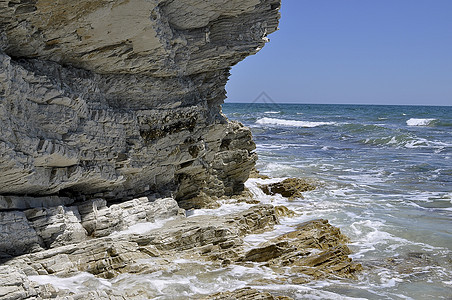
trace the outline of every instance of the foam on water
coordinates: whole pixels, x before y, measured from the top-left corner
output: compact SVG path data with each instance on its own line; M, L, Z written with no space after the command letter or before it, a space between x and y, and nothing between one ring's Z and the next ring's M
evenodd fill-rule
M437 119L429 118L425 119L421 118L411 118L405 122L409 126L428 126L432 124Z
M264 125L271 125L284 126L301 127L305 127L310 128L319 126L330 125L334 125L337 123L333 122L321 122L303 121L291 120L281 119L271 118L263 117L265 118L258 119L255 124Z
M320 293L328 291L334 293L323 298L334 298L354 296L370 299L433 299L450 297L451 277L452 231L449 225L452 219L451 161L452 139L450 132L452 121L452 109L448 107L414 107L335 105L279 105L278 109L285 118L267 118L261 113L253 113L248 105L249 120L240 119L259 133L255 137L259 156L258 169L264 174L274 177L307 177L323 181L325 186L304 194L306 198L284 203L283 199L261 195L257 189L252 191L267 203L277 203L297 212L297 217L290 219L325 218L351 238L353 257L365 266L368 262L376 263L378 267L368 267L360 276L359 281L334 282L327 280L317 286L313 283L306 284ZM247 242L255 244L273 236L269 234L249 237ZM281 225L276 227L274 234L291 228L289 219L284 219ZM394 258L401 264L385 263ZM313 145L312 147L292 146L288 144ZM311 126L309 130L299 129L307 125ZM256 188L249 182L246 187ZM316 121L311 124L305 122Z
M63 290L68 290L76 294L84 291L88 291L94 288L99 290L106 289L110 289L112 286L111 282L105 279L95 277L93 274L82 272L71 277L59 277L51 275L38 275L28 276L28 280L36 282L42 285L49 284L53 285L56 289Z
M231 200L233 201L228 200L222 201L218 201L218 203L222 204L219 208L213 209L195 209L186 211L187 217L191 217L203 215L213 215L220 216L235 213L241 212L248 209L254 205L250 204L244 202L234 201L234 199Z

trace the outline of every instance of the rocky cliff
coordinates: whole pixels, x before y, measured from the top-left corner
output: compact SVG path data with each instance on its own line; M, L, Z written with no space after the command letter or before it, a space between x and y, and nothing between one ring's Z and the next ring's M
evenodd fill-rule
M277 29L280 0L233 1L229 0L115 0L50 1L44 0L0 0L0 235L2 239L0 252L10 255L80 240L97 230L84 221L94 208L96 212L111 205L142 196L159 195L184 200L199 196L217 197L241 192L256 159L251 132L240 124L228 121L221 111L230 67L246 57L259 51L268 40L266 36ZM15 240L15 232L22 232L24 243ZM106 215L116 218L123 217L113 213ZM148 200L140 209L148 209Z
M225 87L230 67L263 47L269 34L277 29L279 0L232 1L228 0L201 1L197 0L106 0L58 1L36 0L0 0L0 209L12 209L62 203L68 200L95 197L119 200L152 193L172 191L176 199L186 199L202 193L217 196L241 191L256 158L250 132L239 124L230 122L222 115L220 106L225 97ZM18 199L24 195L29 201Z

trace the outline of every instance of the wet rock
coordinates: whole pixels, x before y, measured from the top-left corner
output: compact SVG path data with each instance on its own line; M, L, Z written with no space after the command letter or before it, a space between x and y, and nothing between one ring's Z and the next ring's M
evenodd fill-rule
M392 272L393 271L404 275L404 278L417 279L423 280L422 278L438 267L452 267L452 257L446 253L442 256L434 256L427 252L409 252L407 253L402 253L395 257L390 257L380 260L367 260L361 261L366 272L373 272L377 269L384 269Z
M314 182L310 180L297 178L289 178L280 182L269 184L264 185L260 185L260 187L265 194L270 195L280 194L284 197L289 198L290 201L296 198L303 198L302 193L308 191L315 190L316 186Z
M277 216L280 217L293 217L297 214L295 212L289 209L285 206L279 205L281 206L275 206L275 211Z
M261 262L265 262L278 257L282 255L285 251L286 252L289 245L287 242L280 242L275 244L271 244L266 246L255 248L251 250L246 253L242 260L245 261Z
M79 299L93 297L100 299L120 298L133 299L151 298L156 295L142 289L133 288L122 291L113 288L81 293L78 298L67 290L61 290L29 281L27 276L36 275L49 275L63 277L73 276L82 272L87 272L101 278L115 278L122 274L156 274L156 272L170 272L179 269L175 260L185 259L197 261L202 265L204 261L218 268L225 268L230 265L245 266L256 264L269 267L278 276L269 281L254 279L255 284L262 284L266 282L300 284L320 278L354 278L360 266L347 257L351 253L346 245L347 239L338 228L333 227L325 220L315 220L301 224L292 231L269 240L251 249L245 248L244 237L249 234L258 234L270 230L279 222L277 210L271 205L256 205L244 211L223 216L207 215L196 216L187 218L182 216L168 221L163 227L149 230L143 233L125 233L89 239L81 242L12 258L5 262L4 267L10 270L19 270L8 282L20 282L8 288L8 293L21 293L25 295L50 295ZM260 291L239 290L210 296L206 299L289 299Z
M244 288L233 291L224 292L209 296L202 299L209 300L229 300L234 299L255 300L291 300L292 298L284 296L273 296L272 293L259 291L255 289L249 288Z
M273 239L247 252L241 259L243 261L267 262L267 265L277 272L289 272L299 277L294 280L299 283L308 280L304 277L299 275L307 275L314 279L329 277L333 276L345 278L356 278L355 274L362 269L361 265L353 262L348 256L352 251L344 244L349 240L342 234L339 229L330 225L327 220L314 220L299 225L296 231L290 232Z

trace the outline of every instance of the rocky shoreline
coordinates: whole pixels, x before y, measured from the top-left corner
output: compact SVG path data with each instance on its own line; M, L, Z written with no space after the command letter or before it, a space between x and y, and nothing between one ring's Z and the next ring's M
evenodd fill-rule
M348 259L347 238L325 220L312 220L259 244L249 246L246 238L274 230L283 218L295 214L285 207L262 203L244 188L257 159L251 131L238 122L229 121L222 112L226 84L231 66L256 53L269 41L267 36L278 29L280 0L223 1L178 0L132 1L83 0L79 1L0 1L0 299L150 299L167 295L161 288L151 289L132 279L146 277L145 283L163 282L163 278L180 274L201 278L204 273L260 268L275 275L246 278L247 283L299 285L320 278L353 278L361 266ZM180 295L194 295L211 299L288 299L259 289L236 288L215 294L202 290L187 292L180 286ZM296 179L261 187L269 195L280 194L290 199L301 198L302 192L314 188L311 182ZM247 203L243 211L198 215L197 209L220 209L223 203ZM207 284L214 284L212 277L204 276Z
M348 256L351 252L345 244L349 241L340 231L325 220L313 220L296 226L292 230L249 249L244 242L245 236L271 231L280 219L294 213L285 207L266 204L255 204L241 212L222 215L204 215L186 216L185 210L179 208L176 201L170 198L158 199L140 198L107 207L99 200L79 205L81 222L76 225L71 218L76 208L60 206L57 210L60 215L45 216L46 209L33 209L24 213L28 216L33 215L39 223L39 216L60 221L48 225L39 232L44 237L52 236L53 240L43 240L52 248L15 257L5 258L0 268L1 278L0 299L150 299L161 296L133 285L128 288L103 287L100 291L96 288L83 287L84 292L75 292L40 282L40 278L51 276L57 281L61 278L69 278L82 274L90 274L96 277L112 280L122 275L143 275L182 268L177 262L181 260L194 261L219 269L231 266L251 267L257 265L268 269L277 274L277 278L265 279L248 284L284 284L301 285L312 280L328 278L356 279L356 275L361 269L361 265L353 262ZM239 290L236 295L226 293L209 296L205 299L281 299L287 298L270 298L284 295L265 296L265 291ZM140 223L151 230L126 230ZM84 239L77 242L76 237L81 236L80 229L85 233ZM155 229L154 222L161 222L161 227ZM52 234L56 227L61 231Z

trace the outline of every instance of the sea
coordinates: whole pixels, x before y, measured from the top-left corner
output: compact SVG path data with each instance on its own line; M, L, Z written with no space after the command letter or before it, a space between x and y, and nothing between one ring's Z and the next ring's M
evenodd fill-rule
M251 128L256 146L258 171L272 179L250 178L245 185L261 202L285 206L296 212L296 216L283 218L273 231L247 236L244 245L250 249L269 239L293 230L297 224L314 219L326 219L350 238L351 259L364 265L357 279L328 279L316 280L300 285L284 283L276 284L279 275L261 263L245 266L233 264L219 268L216 264L187 259L179 259L170 263L167 269L147 274L124 274L112 279L101 279L87 273L65 278L56 278L48 275L30 276L32 280L42 283L52 283L56 288L72 290L75 294L92 290L111 290L132 295L138 291L146 294L149 299L198 299L215 293L247 287L300 299L452 299L452 107L413 106L341 105L256 103L252 104L225 103L222 111L229 119L238 121ZM307 178L318 183L318 189L304 193L304 197L290 201L283 197L266 195L258 188L258 184L276 182L289 177ZM200 215L222 215L245 210L253 205L244 202L224 201L220 208L189 211L188 217ZM164 226L164 222L129 229L140 232Z
M259 103L249 104L225 103L222 110L228 118L241 122L252 130L258 156L257 168L261 173L274 178L300 177L309 178L322 183L320 188L304 194L304 199L283 203L300 214L297 218L282 220L285 225L317 218L327 219L351 239L352 259L363 264L364 270L356 281L327 280L308 283L303 288L291 287L291 297L307 299L452 299L452 107L426 106L348 105L294 104ZM246 183L249 188L255 190L257 179L251 179Z

